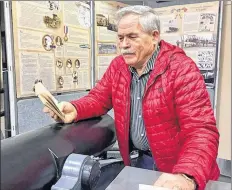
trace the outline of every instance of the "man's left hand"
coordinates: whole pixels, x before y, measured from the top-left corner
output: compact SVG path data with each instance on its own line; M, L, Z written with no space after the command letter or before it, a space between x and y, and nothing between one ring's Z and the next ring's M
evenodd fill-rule
M155 183L154 186L164 187L167 188L174 190L195 190L195 183L191 181L190 181L180 174L170 174L164 173L166 174L162 174Z

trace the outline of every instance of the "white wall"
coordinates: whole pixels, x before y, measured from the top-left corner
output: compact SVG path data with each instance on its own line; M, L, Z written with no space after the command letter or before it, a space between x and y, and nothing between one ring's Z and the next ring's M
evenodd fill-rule
M222 40L220 68L219 88L218 90L217 113L217 125L219 129L220 135L219 153L218 157L224 159L231 160L231 126L232 128L231 121L231 1L224 1L223 20L222 36Z

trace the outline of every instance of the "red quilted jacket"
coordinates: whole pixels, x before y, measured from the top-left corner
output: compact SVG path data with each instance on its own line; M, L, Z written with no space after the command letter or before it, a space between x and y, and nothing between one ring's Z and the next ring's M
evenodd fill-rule
M151 73L144 93L143 102L143 115L150 148L158 168L161 172L176 173L184 173L194 177L199 187L199 190L203 190L208 180L216 180L219 176L219 169L216 162L217 152L218 154L219 135L209 97L203 78L196 65L190 58L186 56L183 50L162 40L160 43L160 51L156 61L154 69ZM125 165L130 165L129 148L129 131L130 109L130 92L131 74L122 56L117 56L111 63L103 77L95 87L84 97L72 102L76 107L78 115L76 119L80 120L105 114L112 108L114 109L116 130L121 154Z

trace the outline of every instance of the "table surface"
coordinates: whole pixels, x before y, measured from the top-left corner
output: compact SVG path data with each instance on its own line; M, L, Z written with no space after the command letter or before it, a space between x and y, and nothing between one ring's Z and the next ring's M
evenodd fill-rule
M139 190L139 184L151 185L155 184L154 183L162 173L162 172L153 171L132 167L128 167L127 165L111 183L106 189L107 190ZM231 190L231 184L217 181L209 181L206 186L205 190Z

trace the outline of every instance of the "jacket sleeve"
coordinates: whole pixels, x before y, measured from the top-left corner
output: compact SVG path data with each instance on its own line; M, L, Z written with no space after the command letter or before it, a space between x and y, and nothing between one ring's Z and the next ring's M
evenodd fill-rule
M183 173L194 177L199 190L203 190L205 187L209 179L211 169L215 162L217 157L219 141L219 133L216 127L216 123L210 101L209 95L207 91L203 77L196 65L190 58L185 58L179 65L176 71L176 76L174 84L175 104L176 112L180 128L180 141L181 149L179 154L177 163L173 169L173 173Z
M77 100L71 101L71 103L75 106L77 113L77 117L75 121L96 117L106 114L111 108L112 110L112 80L113 76L115 73L114 64L115 60L113 60L101 79L96 85L93 89L91 89L89 93L85 96Z

